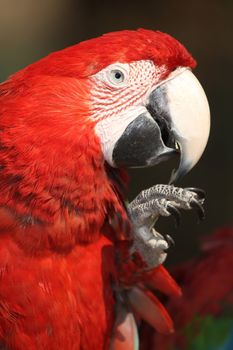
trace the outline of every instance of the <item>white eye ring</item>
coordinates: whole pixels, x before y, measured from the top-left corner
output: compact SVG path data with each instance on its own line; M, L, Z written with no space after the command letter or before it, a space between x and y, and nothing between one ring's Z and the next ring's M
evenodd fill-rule
M109 66L105 69L105 81L111 86L116 88L120 88L127 85L128 84L129 70L129 65L127 64L116 63Z
M125 75L123 71L119 69L112 69L108 74L108 78L111 83L115 85L121 85L125 80Z
M120 88L126 86L127 86L129 79L129 64L125 63L115 63L108 66L94 75L93 78L103 82L108 85L115 88Z

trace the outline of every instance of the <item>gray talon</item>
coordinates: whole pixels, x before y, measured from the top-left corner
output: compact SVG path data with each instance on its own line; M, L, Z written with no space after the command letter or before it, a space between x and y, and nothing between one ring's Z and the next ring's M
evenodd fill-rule
M199 188L192 187L189 187L185 189L192 192L194 192L198 195L199 199L205 199L206 195L205 191Z
M179 211L174 205L168 204L167 207L167 211L174 216L176 228L180 225L181 217L181 215Z
M197 200L193 200L190 204L190 205L192 208L197 210L197 213L200 221L204 220L205 218L205 212L203 207Z
M171 246L175 246L175 241L174 240L170 235L166 234L165 237L166 240L170 249Z

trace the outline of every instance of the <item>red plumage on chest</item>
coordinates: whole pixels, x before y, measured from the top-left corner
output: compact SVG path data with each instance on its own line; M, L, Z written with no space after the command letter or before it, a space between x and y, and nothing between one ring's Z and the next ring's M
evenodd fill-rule
M105 238L101 238L97 243L81 246L77 246L68 254L51 253L35 257L25 255L23 251L5 235L1 238L0 261L1 270L0 278L1 282L0 295L0 339L3 338L6 346L15 349L100 349L104 348L110 338L105 335L110 334L114 319L114 300L112 286L114 279L114 255L112 243Z

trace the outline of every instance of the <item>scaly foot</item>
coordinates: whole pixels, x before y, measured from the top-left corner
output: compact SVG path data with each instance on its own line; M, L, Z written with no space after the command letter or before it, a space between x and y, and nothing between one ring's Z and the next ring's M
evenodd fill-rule
M174 215L177 226L180 221L180 209L190 210L192 209L196 209L200 220L204 219L205 215L203 207L204 199L204 191L196 188L188 188L184 189L176 187L172 185L156 185L142 192L128 205L128 210L133 226L135 238L133 250L138 251L149 267L153 267L164 262L166 258L166 251L173 242L172 238L168 235L164 236L157 232L153 227L159 215L164 216Z

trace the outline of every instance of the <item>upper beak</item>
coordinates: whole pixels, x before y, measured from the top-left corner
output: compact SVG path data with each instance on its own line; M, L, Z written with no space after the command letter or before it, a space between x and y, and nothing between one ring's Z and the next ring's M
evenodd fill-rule
M148 111L160 127L162 138L165 145L174 148L179 148L180 152L180 163L178 168L171 176L170 182L173 182L188 172L199 160L206 146L210 129L210 113L207 99L203 89L198 80L190 70L179 68L171 74L169 78L152 92L149 97L149 102L147 106Z

